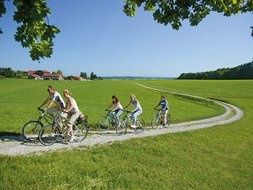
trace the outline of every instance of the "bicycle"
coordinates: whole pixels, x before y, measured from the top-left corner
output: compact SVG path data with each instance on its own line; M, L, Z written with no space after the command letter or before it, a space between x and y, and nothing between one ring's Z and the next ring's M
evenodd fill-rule
M164 124L164 120L163 117L165 116L162 112L162 110L158 109L153 109L157 111L156 112L154 116L152 122L151 120L151 125L153 129L155 129L159 127L160 126L165 127L163 128L167 128L170 124L171 122L171 118L170 114L167 114L166 120L166 124Z
M105 109L106 113L107 112L105 116L101 116L103 117L99 120L98 125L98 127L103 130L111 130L111 129L115 130L117 134L120 134L121 130L120 132L120 118L118 119L115 114L112 114L113 111L108 109Z
M46 126L41 129L38 136L39 140L43 145L48 146L55 144L53 143L59 142L68 143L70 139L70 136L66 133L68 133L68 128L65 124L69 121L66 118L59 115L56 120L56 121L51 124ZM79 115L79 117L75 123L73 124L73 128L74 142L80 142L84 140L87 137L89 129L87 118L87 115L85 118L81 118Z
M124 110L122 111L126 113L123 118L121 123L120 127L124 134L127 133L127 129L129 128L134 130L136 132L134 133L139 133L143 131L144 131L143 125L144 127L145 123L145 122L142 118L140 121L137 117L136 123L136 127L131 127L132 125L132 111L126 110Z
M27 141L31 141L37 139L38 137L39 132L44 125L52 123L53 118L46 113L48 112L44 109L38 109L41 113L37 120L31 120L26 123L22 128L22 134L25 140Z

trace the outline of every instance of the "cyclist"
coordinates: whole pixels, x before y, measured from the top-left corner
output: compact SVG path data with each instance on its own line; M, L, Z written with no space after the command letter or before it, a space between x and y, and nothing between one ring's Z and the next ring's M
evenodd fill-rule
M133 105L135 109L132 112L131 120L132 118L132 124L131 128L135 128L137 127L136 124L137 118L141 113L142 115L142 111L143 111L141 106L138 100L135 95L131 94L130 96L130 100L127 106L125 106L125 108L129 107L130 103L131 104Z
M62 97L59 92L57 92L53 86L48 86L47 90L49 94L49 96L47 98L38 108L39 109L45 105L46 105L47 113L53 117L55 119L61 112L64 108L65 107L65 103Z
M161 94L161 98L159 102L155 108L156 110L160 105L161 111L161 118L163 122L163 125L166 125L167 123L167 116L169 108L168 102L163 94L162 96Z
M81 114L81 112L80 112L76 102L74 98L72 97L70 92L68 90L64 90L63 93L63 94L66 99L66 106L64 110L62 111L65 113L67 113L67 134L65 135L70 135L70 141L68 142L74 142L73 129L73 125L74 123L78 118ZM63 115L64 117L64 114Z
M121 124L120 123L119 121L119 117L123 112L123 107L120 102L117 96L113 95L112 98L112 102L110 106L107 106L109 107L105 110L112 108L111 113L111 117L116 119L117 125Z

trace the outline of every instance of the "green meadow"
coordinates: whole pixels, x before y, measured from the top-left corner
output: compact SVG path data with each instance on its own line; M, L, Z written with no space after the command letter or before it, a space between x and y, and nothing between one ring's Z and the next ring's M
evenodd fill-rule
M186 93L223 100L238 106L244 111L245 116L239 121L232 124L194 131L137 139L96 147L86 147L78 149L53 152L40 155L32 155L11 157L5 156L0 156L0 189L139 189L200 189L222 189L249 190L253 189L253 116L253 81L248 80L240 81L195 81L159 80L153 81L145 80L136 82L157 88ZM152 109L159 101L160 93L156 92L133 85L130 81L113 81L109 80L88 82L58 81L0 80L0 112L1 118L0 131L19 132L23 124L28 120L38 116L37 107L47 96L46 87L50 84L56 87L60 92L64 89L69 89L73 94L83 112L88 115L91 124L95 124L104 112L104 108L109 105L113 94L118 95L123 105L128 103L130 93L134 93L138 98L144 108L143 119L148 123L154 113ZM215 116L224 112L223 108L212 104L166 94L171 108L172 122L176 123Z
M118 95L123 106L127 105L129 101L129 96L131 93L136 95L142 106L144 111L141 117L149 124L154 114L153 108L156 106L160 99L160 93L148 90L135 85L130 81L113 81L109 80L101 81L89 81L85 82L75 81L46 81L24 80L0 80L1 91L0 94L0 105L1 103L0 111L2 122L0 125L0 131L19 132L22 127L22 125L31 119L35 119L40 115L36 108L47 98L48 94L46 90L48 85L53 85L61 94L64 89L70 90L77 102L79 107L86 116L88 114L89 122L93 127L105 113L104 109L110 105L112 95ZM173 116L173 123L204 118L220 114L220 113L224 112L223 108L210 103L184 99L180 97L168 94L166 94L167 97L171 106L171 113ZM130 106L129 109L133 109Z

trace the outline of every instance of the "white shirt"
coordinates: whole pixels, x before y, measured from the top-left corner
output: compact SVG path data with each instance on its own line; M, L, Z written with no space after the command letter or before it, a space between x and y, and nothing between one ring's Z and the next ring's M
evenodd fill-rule
M121 109L119 110L123 110L123 107L119 101L116 106L113 110L113 111Z
M62 97L59 92L55 91L54 93L49 95L49 99L57 103L62 109L65 108L65 103Z
M66 105L67 103L67 107L65 108L69 109L70 107L71 105L72 107L70 111L71 113L75 113L80 112L80 111L74 98L73 97L69 97L67 100Z
M135 110L139 110L142 111L142 108L138 100L135 99L130 102L134 105L135 109Z

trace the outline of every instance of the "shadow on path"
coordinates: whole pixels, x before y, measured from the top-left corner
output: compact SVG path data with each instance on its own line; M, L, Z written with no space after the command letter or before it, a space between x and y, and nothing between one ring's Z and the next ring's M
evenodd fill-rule
M0 141L18 141L23 142L24 140L24 138L22 134L13 132L0 131Z

